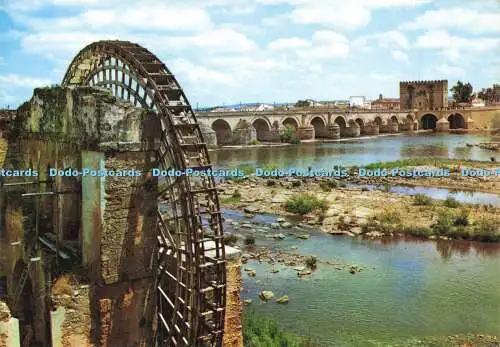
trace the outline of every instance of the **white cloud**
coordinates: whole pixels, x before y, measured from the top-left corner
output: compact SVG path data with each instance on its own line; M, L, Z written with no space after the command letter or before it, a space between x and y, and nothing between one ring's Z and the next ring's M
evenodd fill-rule
M271 50L283 50L301 48L308 47L312 44L306 40L300 38L294 37L290 38L283 38L272 41L268 44L268 48Z
M190 84L195 85L198 87L216 86L214 85L223 86L234 86L236 82L234 76L201 66L185 59L175 59L168 62L174 74L180 79L184 80Z
M439 74L445 76L458 76L456 77L462 76L465 74L465 70L461 67L457 66L453 66L446 64L441 64L434 67L434 71Z
M391 53L390 53L393 59L406 63L410 63L409 58L407 54L399 50L394 50L396 51L391 51Z
M353 29L365 27L371 21L371 10L378 8L400 7L415 6L432 2L432 0L351 0L347 1L341 0L255 0L259 3L265 5L287 4L295 7L289 15L293 22L301 24L320 24L325 26L346 29ZM271 26L275 26L283 23L285 14L278 17L272 17L264 19L263 24Z
M129 30L143 31L164 30L199 31L212 27L213 25L209 16L204 9L193 7L175 7L164 5L159 5L152 7L145 4L142 4L120 10L114 9L98 9L88 10L76 16L54 18L49 21L45 18L40 18L13 14L13 17L32 29L41 31L56 28L59 30L75 30L82 29L87 30L90 28L94 31L112 30L122 32Z
M453 61L458 60L461 56L463 52L473 52L476 54L495 50L499 48L500 39L496 38L468 38L451 35L447 32L443 30L434 30L426 32L417 38L416 47L424 49L437 50L446 58Z
M0 75L0 83L7 85L11 87L19 87L32 88L45 86L51 83L49 80L30 77L28 76L23 76L15 74L10 74L6 75Z
M425 30L438 29L461 29L466 31L475 33L498 32L500 31L500 13L480 13L472 9L460 8L432 10L426 12L417 18L412 22L402 25L402 28L412 30L416 30L421 29Z
M306 6L300 6L293 10L291 14L291 18L295 23L306 24L321 24L328 27L334 27L346 29L354 29L366 26L370 21L371 17L370 12L366 7L348 2L346 2L342 5L338 5L334 3L310 4Z

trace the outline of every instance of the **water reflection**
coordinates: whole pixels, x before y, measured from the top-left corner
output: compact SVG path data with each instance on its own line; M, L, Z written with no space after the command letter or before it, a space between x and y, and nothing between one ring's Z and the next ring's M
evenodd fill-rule
M283 146L217 150L210 153L212 161L216 167L232 167L247 164L262 164L272 162L284 167L293 166L303 168L310 166L321 167L328 167L334 165L362 165L379 161L390 161L408 158L421 157L451 158L489 161L492 156L500 162L500 154L475 147L466 147L467 143L478 144L476 143L493 141L493 137L486 136L449 134L449 135L403 136L391 136L360 140L345 141L330 143L306 143L295 146Z

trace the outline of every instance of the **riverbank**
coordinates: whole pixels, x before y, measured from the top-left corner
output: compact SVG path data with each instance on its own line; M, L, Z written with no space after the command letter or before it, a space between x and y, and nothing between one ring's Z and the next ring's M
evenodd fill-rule
M319 177L267 179L256 177L250 177L239 181L225 181L220 184L222 206L230 208L243 210L248 213L271 213L295 218L307 225L314 226L326 233L334 235L361 236L371 238L378 238L384 236L398 237L409 235L434 239L459 239L489 242L500 242L500 208L486 205L462 204L451 198L441 201L419 195L411 197L400 194L382 191L368 191L362 188L349 188L341 181Z

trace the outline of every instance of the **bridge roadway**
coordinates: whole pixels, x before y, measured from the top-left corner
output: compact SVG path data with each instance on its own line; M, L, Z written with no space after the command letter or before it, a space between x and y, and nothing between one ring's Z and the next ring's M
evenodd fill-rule
M217 145L244 145L256 140L263 142L279 142L282 131L287 127L294 128L298 137L303 140L319 138L330 139L376 135L383 133L411 132L423 129L432 129L439 132L446 132L450 130L461 129L468 130L500 127L500 105L479 108L453 107L423 110L344 110L321 108L294 108L286 110L260 111L237 111L207 112L197 113L197 119L202 128L206 143L212 146Z

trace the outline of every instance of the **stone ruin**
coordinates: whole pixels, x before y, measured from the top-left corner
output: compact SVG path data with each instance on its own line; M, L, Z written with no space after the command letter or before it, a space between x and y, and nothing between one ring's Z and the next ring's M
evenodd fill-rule
M37 170L37 177L4 177L0 189L0 326L0 346L16 347L29 343L41 346L81 347L88 346L151 346L154 337L156 298L155 275L157 180L149 174L162 126L153 111L133 107L130 103L118 100L106 90L88 87L66 88L54 87L36 89L32 98L18 109L15 117L4 122L0 140L0 167L6 170ZM242 346L240 288L240 251L226 247L227 303L224 346ZM87 167L115 170L138 170L144 174L134 177L73 177L49 176L48 168L66 169Z

